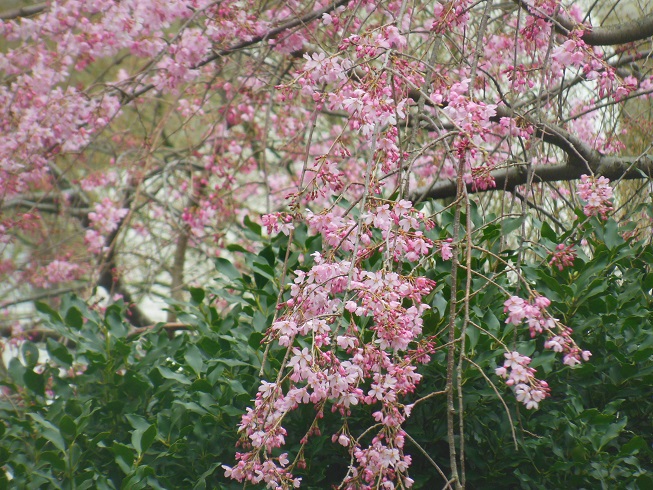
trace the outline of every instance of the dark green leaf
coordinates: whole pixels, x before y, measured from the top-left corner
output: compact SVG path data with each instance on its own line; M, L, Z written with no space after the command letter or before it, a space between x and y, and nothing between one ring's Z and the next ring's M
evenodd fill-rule
M134 447L139 455L147 451L155 439L157 434L156 426L153 424L144 429L143 428L135 429L132 433L131 441Z
M65 319L65 323L70 326L76 329L81 329L83 325L84 321L83 322L83 317L79 309L75 307L71 307L66 313Z
M105 322L111 334L118 338L124 338L128 332L128 328L124 321L122 316L122 312L119 306L114 304L108 307L105 314Z
M134 414L126 414L126 418L134 429L145 431L147 429L151 426L150 422L144 417L140 415Z
M40 453L40 459L50 464L57 471L64 472L66 467L66 462L64 458L60 452L52 451L44 451Z
M22 343L20 348L22 357L26 367L31 369L37 365L39 358L39 351L37 347L30 341L27 340Z
M61 434L64 438L64 439L69 441L75 439L77 432L77 427L74 420L68 415L64 415L59 422L59 427Z
M183 374L178 372L174 372L168 368L164 366L158 366L157 368L160 373L164 378L177 381L181 383L186 385L190 385L191 381Z
M37 373L30 369L25 371L23 376L24 382L26 387L36 394L41 396L45 396L45 379L43 373Z
M506 218L501 222L501 226L503 234L506 235L516 230L521 227L523 220L520 216L517 218Z
M541 225L540 230L541 236L555 243L558 241L557 236L555 232L549 224L548 222L544 221Z
M115 441L111 449L114 455L115 460L118 465L125 474L130 474L134 461L135 457L134 449L131 448L123 444L116 442Z
M250 220L249 216L245 216L244 219L244 224L246 227L257 235L260 236L262 235L262 227L258 224Z
M42 415L34 413L27 413L37 424L41 426L40 435L41 435L50 442L58 449L63 452L67 449L63 438L58 428L48 420L44 419Z
M55 340L48 338L46 341L46 346L49 356L67 368L73 363L73 357L65 346Z
M260 342L264 339L264 334L260 332L254 332L249 336L248 341L249 346L253 348L254 349L259 350L264 349Z
M472 351L473 351L478 343L481 333L479 329L473 325L469 324L466 329L466 334L469 340L470 347Z
M36 310L52 322L56 324L60 324L63 323L61 317L57 311L51 308L48 304L41 302L36 301L35 306Z
M195 304L200 304L204 301L205 295L205 291L201 288L191 287L189 290L192 300Z
M191 344L186 351L184 355L184 358L195 374L199 376L203 369L203 363L204 365L203 357L199 349L193 344Z
M215 261L216 268L218 272L226 276L228 279L233 280L237 279L241 277L241 275L231 262L226 259L222 258L216 258Z

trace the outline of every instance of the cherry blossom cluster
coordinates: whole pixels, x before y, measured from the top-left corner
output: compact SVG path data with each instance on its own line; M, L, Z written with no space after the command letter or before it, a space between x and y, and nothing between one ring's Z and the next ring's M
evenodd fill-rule
M473 191L493 189L497 186L493 176L491 174L492 167L486 164L482 164L481 166L471 168L471 173L463 175L466 183L471 184Z
M357 88L353 90L342 90L336 93L329 94L329 106L333 111L342 109L351 115L350 123L351 127L360 131L361 135L366 138L370 137L377 128L382 128L388 125L393 125L397 123L397 116L402 119L406 117L404 106L406 105L407 99L403 99L395 104L392 95L392 86L382 80L371 91L363 88ZM387 146L392 140L392 134L386 132L385 137L388 141ZM385 74L380 77L385 80ZM397 152L396 148L392 148Z
M212 45L202 29L192 28L183 31L177 43L172 45L168 49L169 56L163 57L157 65L158 72L154 77L152 82L158 90L162 90L169 89L174 92L182 83L191 81L196 78L198 74L196 67L207 55L210 51Z
M533 302L527 301L517 296L513 296L504 302L504 312L509 314L505 322L509 324L520 325L526 320L530 331L531 337L535 337L537 334L554 329L556 325L554 319L546 314L546 309L550 304L550 300L543 296L537 296Z
M0 87L0 106L12 109L12 118L3 118L3 142L0 146L0 180L5 188L20 192L20 182L26 182L24 172L20 180L10 178L5 172L28 165L31 172L42 178L48 153L55 151L77 151L89 142L92 135L107 125L120 109L119 98L106 93L92 99L71 84L64 89L61 85L75 70L80 71L96 59L112 56L124 48L139 56L152 56L163 50L166 44L162 30L168 28L173 21L190 16L193 9L207 7L211 2L195 0L168 5L157 0L116 2L112 1L87 2L78 0L50 2L48 13L32 18L25 18L15 21L0 22L0 31L8 41L21 41L23 45L0 54L0 70L14 77L13 83ZM180 42L184 56L192 54L183 46L192 47L198 44L196 35L194 40L191 35L182 35Z
M488 142L494 140L496 133L505 131L510 124L504 121L502 125L498 125L493 120L496 115L496 105L482 102L475 99L469 95L470 78L464 78L449 85L440 85L431 95L431 100L439 105L445 103L442 112L454 127L457 134L453 147L455 154L455 161L451 168L456 168L460 160L464 160L466 172L463 177L467 183L471 185L474 190L485 190L497 187L491 172L501 160L497 158L488 156L485 146ZM516 129L515 132L530 136L528 129L521 131Z
M504 302L504 312L508 314L506 323L518 326L525 322L528 326L532 338L539 334L545 334L547 338L544 343L544 347L558 353L563 353L563 364L571 366L590 359L591 353L580 349L571 336L572 330L561 324L546 312L551 303L549 299L543 296L536 296L532 303L517 296L513 296ZM506 360L502 367L497 368L496 374L507 380L506 384L513 387L518 400L526 405L530 409L538 408L539 402L547 396L549 391L547 383L535 378L535 370L528 366L532 359L515 352L505 354Z
M404 155L399 149L399 136L396 124L407 116L407 111L410 100L407 96L410 87L419 85L424 82L412 65L404 61L393 60L394 68L403 76L391 78L381 65L387 64L391 53L406 46L406 40L395 26L387 25L364 34L349 36L342 41L339 54L327 56L323 51L304 55L306 63L293 84L300 88L300 93L311 98L318 108L326 107L332 111L341 111L349 115L348 126L362 136L366 146L375 148L374 158L381 163L381 170L387 174L396 171ZM329 191L338 192L343 188L342 164L349 162L359 168L361 163L350 160L351 151L343 147L337 136L330 152L317 157L315 165L308 169L313 176L311 182L315 189L306 196L312 198ZM359 82L352 83L353 73Z
M516 352L508 352L504 354L505 358L504 364L496 369L496 374L505 380L507 385L513 387L517 400L525 405L527 409L537 409L540 402L549 395L550 390L546 381L540 380L535 377L535 369L529 367L532 358L522 355Z
M448 104L443 110L452 123L466 134L467 138L478 144L482 142L492 126L490 118L496 115L496 105L473 100L468 95L470 80L466 78L450 86L448 97Z
M373 230L380 234L384 242L375 248L360 249L358 254L363 254L365 250L374 250L385 251L396 261L404 261L414 262L426 255L433 246L433 242L419 228L423 222L426 229L431 229L434 225L432 221L425 219L423 214L415 210L410 202L406 200L401 200L391 205L386 203L377 206L372 210L363 214L360 222L362 226L359 236L356 231L360 223L351 218L345 218L332 212L324 213L317 215L308 210L306 218L310 228L323 236L325 243L332 247L348 251L355 250L357 239L365 246L369 246L374 238Z
M411 455L402 454L405 441L404 430L391 431L390 438L385 434L376 435L370 446L364 449L360 448L353 452L359 467L351 469L352 475L343 482L346 489L365 488L394 488L398 487L411 488L414 482L406 473L412 461ZM395 473L400 481L399 486L393 482ZM378 481L381 485L376 485Z
M440 242L439 247L439 252L443 260L450 260L453 256L453 250L452 245L453 239L449 238Z
M560 68L581 67L586 80L597 82L599 97L611 96L617 101L621 100L637 89L639 85L637 79L631 76L622 79L617 75L616 70L603 60L604 54L600 48L588 46L583 40L575 36L580 31L574 31L574 36L557 46L552 52L551 57Z
M371 212L365 213L362 217L362 223L375 230L380 231L382 239L388 244L380 249L390 253L395 261L403 261L414 262L426 255L433 246L433 242L424 235L423 231L419 229L423 222L425 230L433 229L434 223L425 219L424 214L413 209L411 201L400 200L392 204L383 204L378 206Z
M405 47L407 44L406 38L400 33L396 26L392 25L387 25L378 29L372 30L365 33L363 35L355 34L343 40L340 49L343 50L349 47L354 47L356 57L360 59L367 58L374 58L390 49L395 49L399 50Z
M601 176L597 178L593 176L581 175L581 183L578 184L577 191L579 197L586 202L583 209L585 215L589 217L599 215L603 220L607 219L607 215L613 208L610 200L613 196L613 191L608 178Z
M205 228L213 227L218 218L219 210L219 200L215 199L201 199L198 207L190 208L185 208L181 216L184 222L188 224L193 235L198 238L204 237L206 234Z
M545 348L551 349L555 352L564 353L563 362L566 365L572 366L579 364L583 361L587 362L591 356L591 352L586 350L582 350L576 345L571 337L571 329L566 328L559 334L548 339L544 344Z
M240 482L248 481L254 484L264 484L269 488L276 489L299 488L301 484L301 478L294 477L284 468L289 462L286 452L282 454L277 458L273 459L268 459L262 462L254 457L252 453L236 453L237 464L232 467L225 465L221 465L225 471L225 476L236 480Z
M561 243L557 245L555 249L552 253L551 259L549 260L549 264L556 267L561 271L568 267L572 267L577 256L576 252L573 245L566 245Z
M310 180L310 184L306 187L312 190L305 192L305 197L306 201L315 200L319 198L324 198L339 192L343 189L343 181L344 173L338 168L338 164L335 158L331 158L326 155L322 155L315 158L315 165L307 169L306 175ZM345 156L342 153L337 156Z
M362 269L350 260L336 260L315 252L312 256L312 265L308 271L296 270L289 297L280 307L286 310L270 327L267 338L288 349L287 361L277 381L262 383L252 406L241 420L242 446L247 452L239 453L235 467L225 467L226 475L239 481L267 482L270 487L299 484L290 470L302 461L297 461L287 467L271 455L284 446L288 435L283 423L288 414L303 404L313 404L317 411L316 420L301 439L302 445L319 432L320 413L327 408L346 416L358 405L376 406L373 416L380 427L369 444L342 429L332 440L346 448L355 462L344 482L347 488L371 488L377 481L388 487L400 480L405 487L413 484L406 472L412 460L403 453L404 439L401 426L411 412L401 404L401 398L414 391L421 378L415 364L428 362L433 346L430 341L422 339L423 314L430 307L421 301L433 290L434 282L426 278L404 276L385 268L375 271ZM358 256L364 258L373 250L389 247L392 259L404 261L416 260L430 253L421 229L427 221L407 200L392 205L371 203L358 221L328 213L317 215L308 212L309 227L323 236L338 252L358 250ZM269 214L265 223L273 228L281 217ZM373 335L373 342L362 341L366 330Z
M96 203L94 212L90 212L88 216L91 223L92 227L86 231L85 238L85 242L90 252L98 254L104 251L106 246L105 240L107 235L118 228L120 222L128 214L128 209L124 208L120 208L109 198L104 198L101 203Z
M288 213L282 213L278 212L264 215L261 217L261 221L264 226L266 226L267 232L270 235L282 233L288 236L294 228L292 215Z
M455 26L463 26L469 19L469 7L473 2L469 0L458 1L454 0L444 3L436 2L433 7L433 19L427 23L427 27L434 32L442 32L450 29Z
M69 257L64 257L52 261L35 273L31 279L32 283L40 287L49 287L54 285L73 281L80 278L84 272L84 268L79 264L72 262Z

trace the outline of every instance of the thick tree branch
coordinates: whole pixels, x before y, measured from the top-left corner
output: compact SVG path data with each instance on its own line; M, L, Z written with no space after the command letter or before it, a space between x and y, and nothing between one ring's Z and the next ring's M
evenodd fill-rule
M603 27L598 27L580 26L574 21L566 17L561 16L556 18L557 23L556 30L564 34L568 34L579 27L585 28L580 38L588 45L596 46L619 45L643 40L653 36L653 12L636 20L619 24Z
M587 162L593 174L605 176L613 181L619 179L639 179L653 176L653 155L644 155L640 157L620 157L604 156L599 154L597 159ZM581 175L591 173L586 169L579 166L567 164L560 164L556 165L531 166L532 178L533 183L567 181L580 179ZM504 169L497 170L491 173L496 183L496 188L487 191L505 190L511 192L518 186L529 183L527 166L515 166ZM410 196L412 200L435 199L449 198L456 195L456 181L441 181L433 184L427 191ZM484 192L475 188L472 184L467 184L467 191L471 193Z
M59 214L64 211L69 215L78 218L86 217L91 209L77 206L82 202L78 202L76 194L69 194L65 197L61 197L50 195L26 194L17 196L0 203L0 210L18 209L37 210L44 213Z
M588 26L583 24L579 24L574 20L565 15L559 15L552 17L544 14L522 0L513 0L531 15L553 22L556 32L566 35L568 35L573 31L579 29L583 31L580 37L587 44L593 46L603 46L625 44L643 40L653 36L653 12L650 13L636 20L608 26Z
M580 29L582 30L581 39L587 44L591 46L613 46L619 44L625 44L643 40L653 36L653 12L650 13L636 20L608 26L590 26L579 23L565 15L559 15L552 17L544 14L522 0L514 0L515 3L524 9L531 15L552 22L556 31L561 34L568 35L573 31Z
M6 11L0 13L0 20L6 21L24 17L29 17L35 15L44 11L47 7L47 2L44 2L36 4Z
M577 180L584 174L592 174L603 175L611 180L653 177L653 156L645 155L638 157L629 156L615 157L603 155L576 136L554 124L538 122L528 115L522 114L504 105L498 105L496 109L496 115L489 119L497 124L503 118L517 119L534 129L533 137L560 148L567 156L567 163L558 165L533 166L533 182L551 182ZM509 168L497 170L491 173L496 183L496 189L512 191L518 186L528 183L528 174L525 166L514 166ZM456 183L452 181L435 182L428 190L410 196L414 200L447 198L456 196ZM407 95L416 101L420 95L416 89ZM480 192L471 184L467 184L467 191L471 193ZM439 128L429 128L436 131L443 129L456 129L452 126L446 124ZM426 99L427 104L433 106L430 99ZM446 107L446 101L439 107Z
M128 306L127 315L128 320L136 327L141 327L154 323L147 316L134 302L130 293L116 273L115 254L115 241L119 233L124 222L124 217L118 225L116 229L107 236L106 243L110 250L101 265L99 277L96 285L105 289L110 296L117 294L121 295L125 302ZM65 175L64 172L51 162L50 165L50 170L64 192L70 192L71 189L76 189ZM82 190L80 189L73 192L75 203L84 208L90 208L91 202ZM88 229L90 225L88 214L84 213L78 217L83 228ZM126 198L124 200L126 207L130 208L133 200L133 193L128 190Z
M526 115L520 114L505 106L497 106L496 111L496 115L489 119L494 122L499 122L501 118L507 117L513 119L517 118L534 128L534 138L540 138L545 142L553 145L564 151L568 156L570 165L579 167L587 173L590 162L595 161L601 156L599 152L593 149L579 138L565 130L553 124L547 123L541 123Z
M121 219L116 228L106 238L105 244L108 248L108 252L101 265L99 279L97 285L105 289L110 296L117 294L121 295L124 301L128 306L126 313L127 318L134 327L142 327L154 323L148 317L135 303L131 295L117 274L115 253L116 239L128 217ZM131 210L134 199L134 193L132 188L128 188L123 203L124 207Z

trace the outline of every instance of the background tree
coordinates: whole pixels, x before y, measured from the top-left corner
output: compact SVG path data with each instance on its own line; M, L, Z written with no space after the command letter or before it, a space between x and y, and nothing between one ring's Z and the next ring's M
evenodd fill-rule
M4 409L19 422L8 438L7 454L37 449L49 455L36 460L39 479L32 479L25 459L7 464L8 475L29 485L204 485L220 466L205 455L222 453L190 435L193 412L212 427L244 412L245 402L224 408L230 396L257 397L241 421L237 460L220 456L228 478L283 487L308 482L350 487L441 485L458 488L483 484L487 466L471 456L494 438L521 448L493 466L515 469L518 482L536 486L554 477L541 469L569 448L557 433L535 444L523 434L550 429L551 413L563 413L568 428L583 422L597 431L568 430L579 464L597 465L572 483L625 481L629 485L645 484L650 432L639 425L650 409L640 406L619 410L618 390L650 381L650 270L650 138L633 129L634 118L642 125L653 89L649 60L653 13L619 17L618 4L603 10L550 0L503 2L339 1L335 2L71 1L17 4L3 13L0 168L0 220L5 328L22 350L5 375L11 401ZM613 392L594 400L589 394L605 371L586 367L592 352L613 349L626 367ZM160 459L178 456L173 441L196 444L198 467L178 477L154 471ZM325 443L333 473L306 469ZM88 391L80 406L68 406L63 398L76 394L71 372ZM48 338L49 362L23 337ZM229 358L227 380L247 379L247 386L223 385L223 357ZM502 379L510 386L522 408L503 398ZM569 395L573 378L585 384L585 397ZM597 333L592 326L608 320L621 328ZM498 420L507 433L487 432L488 420ZM222 289L209 287L216 273L228 279ZM75 292L90 305L68 297L55 312L65 292ZM133 405L112 406L127 390ZM523 414L548 403L553 407L542 415ZM33 446L24 446L22 431L33 434ZM99 399L91 388L98 383L106 389ZM165 379L172 396L155 388ZM538 468L537 478L520 464ZM414 457L417 477L408 476ZM545 454L536 462L531 449Z

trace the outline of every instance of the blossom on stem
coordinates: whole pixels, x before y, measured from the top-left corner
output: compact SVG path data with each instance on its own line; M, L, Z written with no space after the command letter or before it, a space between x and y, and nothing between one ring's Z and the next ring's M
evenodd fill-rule
M546 309L550 306L551 301L543 296L537 296L531 301L527 301L517 296L513 296L504 302L504 312L508 313L507 324L520 325L526 321L532 338L539 334L545 334L547 338L544 343L544 347L558 353L564 354L563 364L572 366L583 361L587 361L592 354L588 351L581 351L571 337L572 330L561 324L547 313ZM513 387L517 400L523 403L529 409L536 409L541 401L549 395L549 389L547 383L535 377L535 370L529 366L532 358L522 355L516 351L504 353L505 360L502 366L498 367L495 371L497 375L506 380L506 385Z
M572 267L577 256L573 246L571 245L558 244L549 261L549 265L555 266L561 271L568 267Z
M578 184L577 191L579 197L586 203L583 209L584 214L589 217L599 215L603 220L607 219L607 213L614 209L610 200L613 195L613 191L609 184L610 180L605 177L601 176L597 178L593 176L581 175L581 184Z

